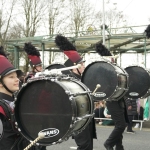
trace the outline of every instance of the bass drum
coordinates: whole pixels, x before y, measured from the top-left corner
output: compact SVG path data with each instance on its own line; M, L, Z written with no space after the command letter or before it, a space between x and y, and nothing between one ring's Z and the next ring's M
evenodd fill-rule
M50 64L49 66L45 68L45 70L48 69L48 70L57 69L65 68L66 66L62 64L58 63L53 63L55 64ZM62 74L69 75L71 74L71 71L69 70L64 70L66 71L62 71L61 70Z
M108 101L112 101L112 100L116 101L123 97L127 91L128 89L128 75L125 70L116 65L106 61L95 61L97 62L93 62L86 67L83 73L81 81L92 91L94 91L96 87L97 84L100 84L101 87L99 88L93 96L94 101L104 100Z
M129 89L125 95L128 98L136 99L139 98L145 98L149 96L150 94L150 72L142 67L138 66L130 66L125 68L126 71L129 75Z
M80 133L87 126L91 120L93 116L93 110L94 106L90 96L90 92L86 86L82 83L72 78L63 78L65 77L60 78L54 77L45 77L35 78L29 79L27 83L23 86L17 96L17 99L15 103L15 107L14 111L15 111L16 124L18 127L18 131L20 131L23 136L30 141L33 141L37 137L39 132L44 132L46 137L38 142L38 144L46 146L48 145L60 143L68 139L72 135Z

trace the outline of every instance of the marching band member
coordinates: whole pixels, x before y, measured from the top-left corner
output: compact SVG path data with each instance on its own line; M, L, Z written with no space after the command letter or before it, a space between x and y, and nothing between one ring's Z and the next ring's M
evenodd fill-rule
M115 126L113 130L106 141L105 140L104 146L106 149L107 150L114 150L113 148L115 145L115 150L124 150L123 143L122 144L123 137L123 133L126 127L126 120L128 120L127 117L127 113L125 107L125 103L124 98L119 99L121 100L115 101L106 101L106 104L107 108L111 115L112 120L113 119ZM96 49L97 53L98 53L102 56L112 56L109 50L100 42L99 42L97 43L96 44ZM114 62L113 58L112 57L112 62Z
M83 59L78 53L76 49L73 45L67 38L60 35L57 35L55 39L55 42L58 47L63 51L65 55L67 55L69 59L66 61L64 65L67 67L73 66L74 65L81 64L81 67L76 69L73 69L72 71L72 75L76 78L80 80L81 78L81 76L85 68L84 62L86 62ZM93 138L97 138L96 135L96 131L94 118L92 118L92 120L82 132L75 136L74 137L76 143L78 147L77 150L93 150Z
M30 63L30 65L32 69L32 71L28 73L25 79L25 83L29 78L35 77L34 76L37 72L41 72L43 68L42 67L42 62L40 58L40 54L38 50L30 43L25 43L24 48L24 49L28 56Z
M21 70L15 69L13 65L9 62L3 49L3 47L0 47L0 150L20 150L26 147L29 143L27 140L25 140L17 130L15 127L14 110L14 100L13 96L14 92L18 91L19 89L19 81L18 77L22 74Z

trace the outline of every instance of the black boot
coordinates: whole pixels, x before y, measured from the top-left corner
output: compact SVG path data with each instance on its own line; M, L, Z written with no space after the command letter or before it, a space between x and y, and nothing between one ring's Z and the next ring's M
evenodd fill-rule
M114 150L112 146L108 145L105 143L104 144L104 148L105 146L106 150Z
M115 150L124 150L124 148L121 144L121 146L116 145Z

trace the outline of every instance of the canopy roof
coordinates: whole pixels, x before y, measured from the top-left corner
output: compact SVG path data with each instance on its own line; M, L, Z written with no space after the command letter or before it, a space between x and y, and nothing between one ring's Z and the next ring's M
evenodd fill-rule
M140 53L142 53L145 51L150 51L150 39L147 39L145 34L143 33L137 33L133 32L133 30L129 31L132 33L127 32L129 33L111 34L108 29L105 38L105 44L111 52L115 54L119 53L123 53L133 51ZM74 43L78 51L82 53L85 53L89 51L93 51L94 52L95 43L100 42L98 41L103 41L102 30L96 31L95 30L91 31L81 32L75 35L74 33L64 34L68 39ZM55 37L56 35L51 36L47 35L45 36L40 36L23 38L19 39L7 40L6 43L7 44L9 49L10 49L15 46L18 50L22 50L23 47L25 42L30 42L36 47L40 50L41 50L41 46L43 43L44 47L44 51L48 51L59 52L59 50L56 46L54 42ZM146 28L146 24L144 27Z

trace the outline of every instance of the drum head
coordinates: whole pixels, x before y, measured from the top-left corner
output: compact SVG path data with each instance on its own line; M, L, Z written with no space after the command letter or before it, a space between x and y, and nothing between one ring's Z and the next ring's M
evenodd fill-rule
M100 84L101 87L95 92L102 96L97 98L100 100L102 100L110 97L114 92L118 83L117 74L115 71L115 69L111 64L104 61L97 61L92 63L86 67L83 73L81 81L93 92L95 89L97 84Z
M144 68L137 66L133 66L125 68L126 71L129 75L129 89L125 95L126 97L135 99L143 97L145 97L145 95L148 96L147 93L148 91L149 93L150 83L150 76L148 72L148 70L147 72Z
M65 65L56 63L57 64L52 64L45 68L46 69L50 70L55 69L65 68L66 66ZM69 75L71 74L70 70L64 70L66 71L62 71L61 70L62 74Z
M39 132L42 130L51 128L52 130L55 129L55 132L56 130L58 134L54 134L53 132L48 132L49 136L51 136L49 138L45 138L37 142L41 145L51 145L51 143L55 142L62 138L67 132L70 127L70 125L72 122L72 114L73 114L70 100L68 100L68 96L65 92L63 88L55 82L51 82L50 80L37 80L39 81L34 81L30 83L27 83L27 85L21 89L17 96L17 100L15 104L15 117L22 134L29 140L35 140L35 138L37 138Z

